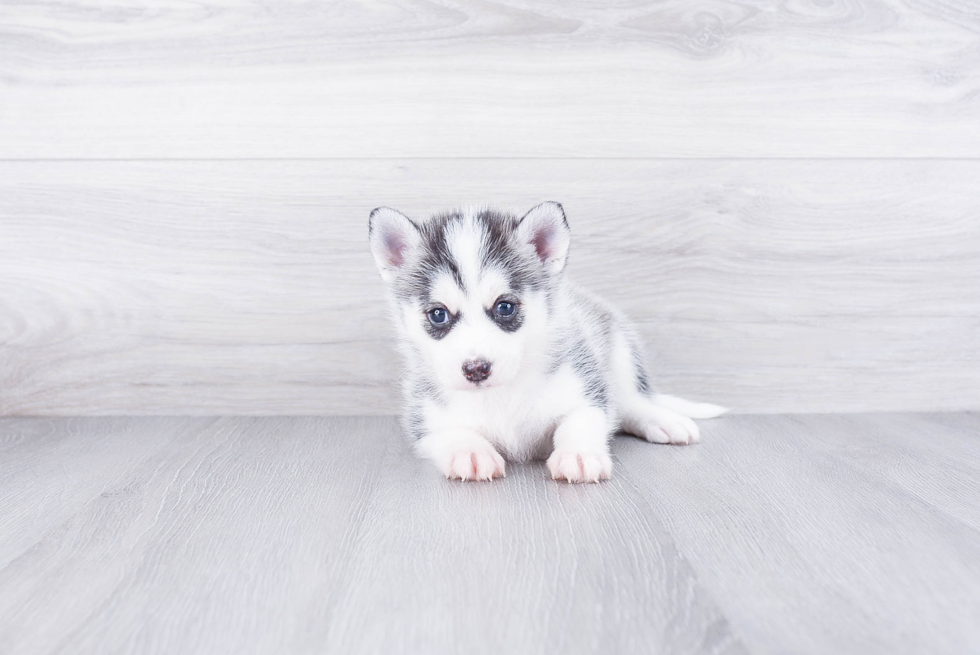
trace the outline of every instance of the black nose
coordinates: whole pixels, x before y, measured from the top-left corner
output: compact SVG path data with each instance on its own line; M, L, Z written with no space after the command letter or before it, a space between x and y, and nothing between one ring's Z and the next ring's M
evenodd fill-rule
M491 364L488 360L482 359L471 360L464 363L462 367L463 374L470 382L481 382L489 377L491 370Z

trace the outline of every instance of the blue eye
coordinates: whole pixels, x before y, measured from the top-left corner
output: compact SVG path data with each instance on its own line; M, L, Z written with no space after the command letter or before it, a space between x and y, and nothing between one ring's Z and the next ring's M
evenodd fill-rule
M513 316L516 310L516 306L513 302L502 301L497 303L496 308L496 313L500 316L505 318Z
M431 323L436 326L445 326L449 321L449 312L444 308L438 307L430 310L427 313L428 318Z

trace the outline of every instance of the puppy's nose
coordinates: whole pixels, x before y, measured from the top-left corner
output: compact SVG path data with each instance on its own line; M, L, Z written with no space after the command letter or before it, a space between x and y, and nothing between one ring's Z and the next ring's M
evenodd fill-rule
M481 382L489 377L491 370L491 363L485 359L481 358L479 359L466 361L462 367L463 374L466 379L472 382Z

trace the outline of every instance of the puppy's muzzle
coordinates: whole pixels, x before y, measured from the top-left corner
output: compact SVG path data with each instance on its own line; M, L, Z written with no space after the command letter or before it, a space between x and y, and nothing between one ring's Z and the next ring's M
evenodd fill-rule
M490 376L491 370L491 363L485 359L470 360L463 363L462 370L464 377L471 382L478 383L484 381Z

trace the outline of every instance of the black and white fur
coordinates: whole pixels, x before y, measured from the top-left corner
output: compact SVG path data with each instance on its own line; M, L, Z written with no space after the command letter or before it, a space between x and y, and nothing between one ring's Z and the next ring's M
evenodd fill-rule
M597 481L611 477L610 438L619 429L655 443L685 444L699 441L699 430L691 418L711 418L726 410L653 392L644 366L639 337L624 315L568 282L563 275L570 245L570 232L562 206L550 201L536 206L522 217L490 209L455 211L417 222L386 206L371 212L369 232L372 252L386 287L406 367L403 388L406 404L403 420L419 454L432 460L449 479L488 480L505 475L505 457L516 461L545 457L552 477L573 482Z

